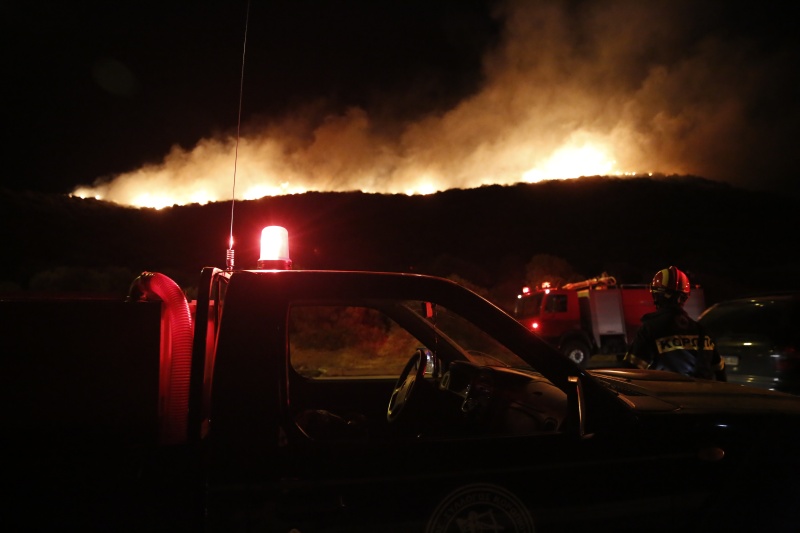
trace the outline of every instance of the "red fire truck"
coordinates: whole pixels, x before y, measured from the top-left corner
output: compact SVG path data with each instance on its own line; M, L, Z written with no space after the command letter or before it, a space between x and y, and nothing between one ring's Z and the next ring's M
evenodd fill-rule
M641 317L655 309L648 285L618 285L615 278L604 273L597 277L557 287L544 283L533 290L525 286L517 300L514 312L517 319L576 363L585 366L594 354L622 356L641 324ZM702 287L694 286L685 307L689 315L696 319L706 306Z

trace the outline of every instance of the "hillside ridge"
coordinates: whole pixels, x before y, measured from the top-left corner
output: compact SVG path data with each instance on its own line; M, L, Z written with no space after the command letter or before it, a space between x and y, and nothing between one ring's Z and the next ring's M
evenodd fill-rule
M491 185L473 189L455 189L424 196L391 195L356 192L315 192L234 202L233 225L237 268L255 268L260 228L273 224L286 226L291 236L291 252L296 268L406 271L458 277L505 298L523 282L525 265L537 253L562 257L587 278L608 271L624 283L646 282L655 270L675 263L720 297L788 287L800 270L787 238L794 225L794 199L773 193L750 191L692 176L671 176L624 178L595 176L506 186ZM95 200L0 190L0 205L9 235L5 238L3 287L30 288L36 278L55 271L161 271L176 276L183 283L192 283L202 266L223 266L231 227L231 202L170 207L161 210L129 208Z

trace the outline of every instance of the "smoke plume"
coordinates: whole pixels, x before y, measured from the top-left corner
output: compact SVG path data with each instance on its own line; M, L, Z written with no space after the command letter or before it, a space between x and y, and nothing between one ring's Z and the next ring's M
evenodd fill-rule
M449 108L389 125L363 106L332 110L315 102L281 116L246 123L240 138L233 134L202 139L190 150L176 146L159 162L76 189L77 196L92 196L127 205L159 207L166 205L253 198L313 191L360 191L382 193L424 194L449 189L577 177L585 175L689 174L743 185L759 170L769 169L769 158L789 148L780 129L768 125L763 117L779 115L777 101L788 88L774 90L785 74L784 63L798 61L794 49L782 47L779 38L765 44L746 32L746 16L725 3L612 1L534 2L518 0L499 3L494 14L504 24L500 41L484 54L481 88ZM792 111L780 123L797 122ZM756 149L760 167L753 163Z

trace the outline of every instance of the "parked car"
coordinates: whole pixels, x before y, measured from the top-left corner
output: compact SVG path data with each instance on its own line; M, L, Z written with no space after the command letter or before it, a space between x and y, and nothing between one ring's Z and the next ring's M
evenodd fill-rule
M768 389L800 394L800 292L767 295L723 301L713 305L703 312L699 319L706 332L714 338L717 347L726 364L728 381Z

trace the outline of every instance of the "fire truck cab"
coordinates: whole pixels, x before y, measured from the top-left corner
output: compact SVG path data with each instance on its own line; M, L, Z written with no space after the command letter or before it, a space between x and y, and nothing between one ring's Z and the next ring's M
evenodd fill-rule
M605 274L598 277L557 287L545 283L533 290L526 286L518 297L514 312L517 319L576 363L585 366L593 355L622 355L640 327L642 315L656 311L648 285L618 285L614 277ZM702 288L694 287L685 308L691 317L696 319L705 307Z

